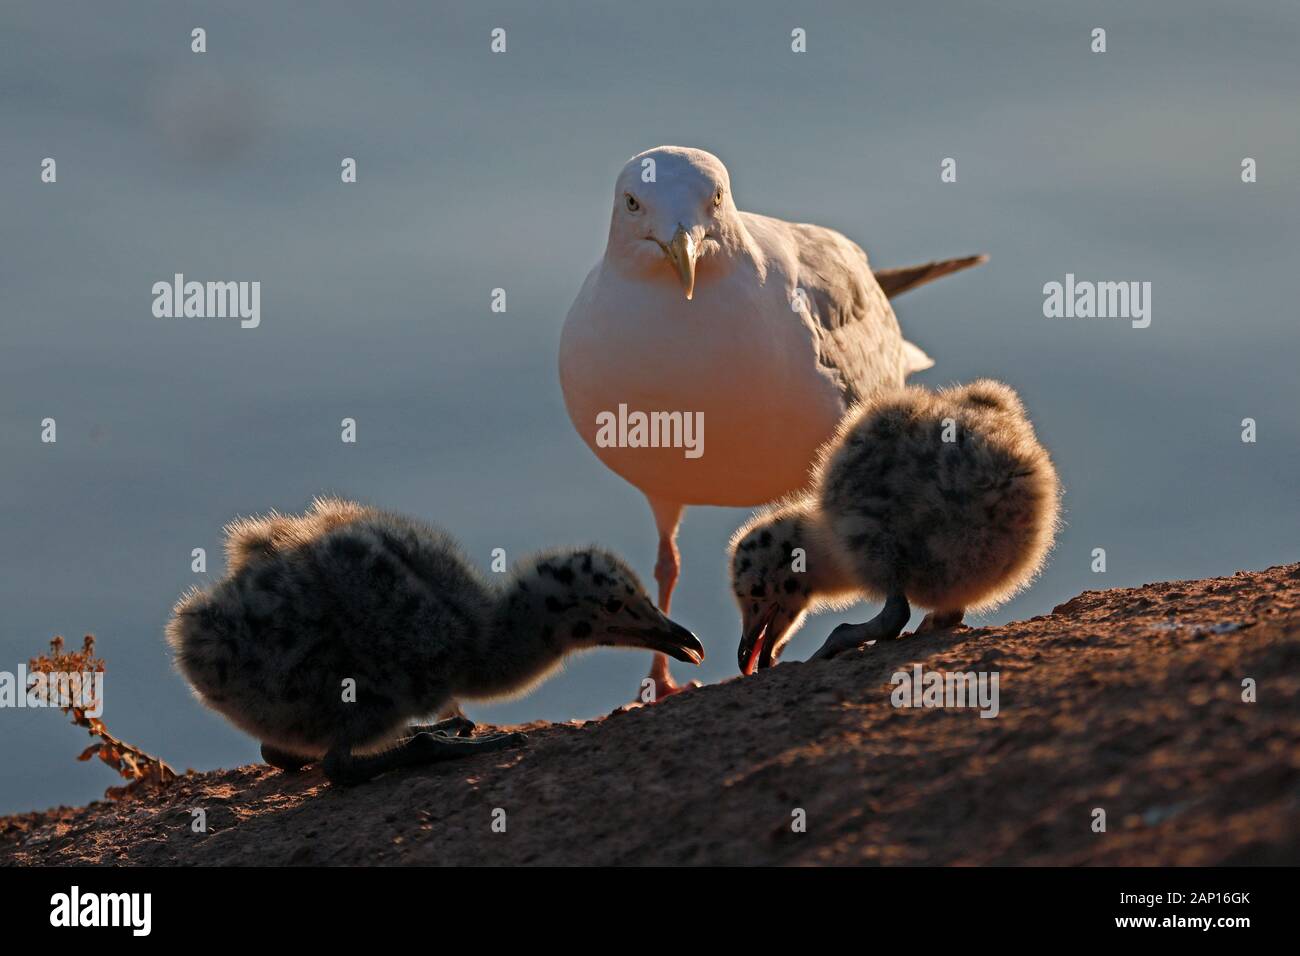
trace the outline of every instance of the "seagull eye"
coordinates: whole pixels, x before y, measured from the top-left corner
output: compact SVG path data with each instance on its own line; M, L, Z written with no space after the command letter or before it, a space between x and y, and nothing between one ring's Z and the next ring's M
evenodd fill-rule
M640 205L637 199L630 193L625 193L625 204L628 211L632 212L636 212L640 209Z
M721 205L723 198L723 191L721 187L718 187L713 198L713 203L714 207L718 207Z
M622 602L616 599L611 599L605 606L606 611L610 614L615 614L622 610L623 606Z

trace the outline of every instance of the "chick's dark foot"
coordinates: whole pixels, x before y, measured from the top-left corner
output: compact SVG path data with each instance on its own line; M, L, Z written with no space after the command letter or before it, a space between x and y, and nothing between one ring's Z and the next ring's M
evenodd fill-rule
M313 762L312 758L303 757L277 748L264 742L261 746L261 754L264 761L269 765L286 772L297 772Z
M848 651L863 649L872 641L880 639L873 628L874 621L857 624L842 623L834 629L820 648L808 660L817 661L829 660Z
M423 761L417 760L413 762L432 762L469 756L479 753L501 750L520 745L528 740L527 734L520 732L511 732L496 734L487 734L475 737L463 736L445 736L441 734L419 733L403 743L420 756L427 758Z
M359 756L351 754L350 748L341 746L329 751L324 762L325 772L331 783L347 786L363 783L381 774L400 768L420 766L518 746L527 740L527 735L519 732L489 735L474 738L445 736L439 733L421 732L402 740L392 749L379 753Z
M860 649L872 641L892 640L897 638L910 617L910 606L903 595L892 595L887 600L880 613L870 621L859 624L842 624L835 628L820 649L810 657L810 661L831 659L847 651Z
M948 611L932 611L925 616L914 633L921 634L953 628L961 625L964 613L964 608Z
M462 715L458 715L427 724L414 724L409 728L412 734L428 733L451 737L469 737L477 726L473 721Z

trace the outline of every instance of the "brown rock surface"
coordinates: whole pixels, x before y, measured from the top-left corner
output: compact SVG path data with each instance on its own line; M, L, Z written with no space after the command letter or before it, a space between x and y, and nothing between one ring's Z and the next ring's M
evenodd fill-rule
M160 795L0 818L0 862L12 864L783 864L787 863L1076 864L1300 864L1300 564L1218 578L1084 593L1044 616L1003 626L915 636L826 664L789 664L581 725L532 724L527 747L390 775L350 791L330 787L318 769L290 776L260 765L188 776ZM1000 715L982 720L974 710L894 708L889 677L917 662L932 670L999 672ZM206 808L208 833L191 832L191 809ZM807 833L791 833L792 809L807 811ZM1258 702L1242 702L1242 679L1257 681ZM1107 833L1092 832L1092 809L1106 809ZM493 808L507 811L507 833L491 831Z

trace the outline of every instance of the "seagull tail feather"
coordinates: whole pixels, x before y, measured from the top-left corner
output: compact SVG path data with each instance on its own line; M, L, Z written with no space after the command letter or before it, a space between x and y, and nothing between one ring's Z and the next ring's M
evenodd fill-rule
M960 258L935 261L919 265L878 270L874 270L874 276L887 297L892 299L919 286L949 274L967 269L988 262L988 256L981 254Z

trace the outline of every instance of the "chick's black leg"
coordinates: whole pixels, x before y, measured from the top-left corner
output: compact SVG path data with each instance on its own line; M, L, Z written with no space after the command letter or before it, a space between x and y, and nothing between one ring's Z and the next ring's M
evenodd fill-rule
M264 761L269 765L286 772L296 772L313 762L313 758L303 757L275 747L264 742L261 746L261 754Z
M488 735L476 738L450 737L424 732L402 740L393 749L370 755L352 755L349 746L339 745L330 750L324 761L325 773L332 783L346 786L365 782L380 774L396 769L417 766L504 749L520 744L527 739L525 734L515 733Z
M888 597L880 613L870 621L860 624L841 624L832 632L823 645L809 660L828 660L846 651L858 649L870 641L891 640L897 638L911 616L910 605L903 594L893 594Z

